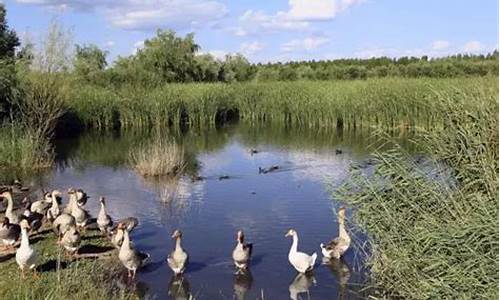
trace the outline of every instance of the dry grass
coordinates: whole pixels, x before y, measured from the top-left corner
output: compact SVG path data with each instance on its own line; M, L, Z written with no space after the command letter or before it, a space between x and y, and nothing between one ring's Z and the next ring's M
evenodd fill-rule
M183 148L174 142L160 137L156 137L151 142L143 144L138 148L131 151L129 160L132 166L138 173L144 176L154 176L177 175L181 173L185 167L184 154Z

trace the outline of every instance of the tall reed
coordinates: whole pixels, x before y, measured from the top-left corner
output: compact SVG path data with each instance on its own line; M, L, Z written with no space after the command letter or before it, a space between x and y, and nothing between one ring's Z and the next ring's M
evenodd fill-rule
M372 253L369 264L377 297L411 299L467 299L476 298L493 299L498 298L498 253L499 249L498 214L498 95L479 85L467 90L457 88L453 91L436 91L433 97L438 104L436 114L442 117L443 126L437 130L422 132L422 138L415 141L425 158L409 154L396 144L392 150L374 153L375 171L372 176L357 169L351 179L336 196L354 206L355 221L371 236Z

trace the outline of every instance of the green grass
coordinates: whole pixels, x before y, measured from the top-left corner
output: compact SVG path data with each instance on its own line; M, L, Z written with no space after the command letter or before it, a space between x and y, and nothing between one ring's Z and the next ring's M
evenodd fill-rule
M408 127L415 126L427 128L444 125L435 92L462 93L480 86L485 93L491 94L497 91L497 77L479 77L475 78L434 79L412 79L392 78L351 81L309 81L258 83L254 82L229 84L217 83L169 84L152 90L127 87L114 90L85 85L74 88L67 104L69 109L87 126L98 128L111 128L119 124L125 128L146 128L185 124L201 128L214 125L236 112L241 121L252 124L273 123L289 126L320 129L341 128L352 128L364 126L376 126L385 128Z
M1 260L0 265L2 272L0 283L0 299L45 299L49 300L64 299L103 299L139 299L136 295L116 282L125 280L123 276L124 272L115 253L112 257L96 259L82 258L73 261L65 256L56 244L55 234L49 229L47 233L30 237L39 259L40 278L36 279L29 275L25 280L21 279L20 271L15 261L15 257L0 255ZM98 231L87 231L85 238L82 242L82 246L88 245L106 247L111 247L110 243L102 238ZM58 259L61 261L60 270L56 268Z
M498 95L479 86L470 90L450 92L444 91L435 92L440 104L438 108L443 117L443 127L432 131L423 131L420 138L415 140L416 145L428 160L411 155L396 144L392 150L374 153L375 174L369 175L357 169L350 180L336 196L353 207L355 222L369 234L372 251L368 263L372 276L371 284L375 289L374 297L381 298L423 299L498 299L498 237Z

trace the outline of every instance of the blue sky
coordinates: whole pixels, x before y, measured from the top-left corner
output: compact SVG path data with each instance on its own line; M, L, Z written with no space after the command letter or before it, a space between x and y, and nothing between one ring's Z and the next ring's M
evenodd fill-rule
M421 1L382 0L266 0L260 1L240 0L1 0L7 7L9 24L23 37L27 32L33 41L39 41L51 20L57 18L66 27L72 30L76 43L93 43L109 51L111 60L120 55L130 55L146 39L153 36L157 28L173 29L182 34L195 31L196 40L202 47L202 52L209 52L220 58L226 53L240 52L254 62L278 61L383 56L396 57L410 55L442 56L454 53L485 53L498 48L498 0L473 1L457 0Z

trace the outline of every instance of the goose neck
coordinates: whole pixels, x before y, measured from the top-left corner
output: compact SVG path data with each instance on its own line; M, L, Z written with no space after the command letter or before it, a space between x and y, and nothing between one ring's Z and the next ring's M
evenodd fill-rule
M21 243L20 247L23 248L29 247L29 239L28 235L27 230L26 228L22 228L21 231Z

